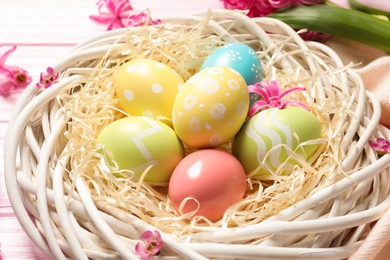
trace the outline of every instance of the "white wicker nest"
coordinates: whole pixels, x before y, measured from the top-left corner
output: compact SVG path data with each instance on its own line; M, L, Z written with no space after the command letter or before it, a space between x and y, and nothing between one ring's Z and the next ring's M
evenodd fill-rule
M311 93L313 97L326 99L328 91L337 85L344 98L336 104L346 104L354 112L343 115L340 149L345 156L334 169L349 174L333 184L323 188L291 206L258 223L238 228L215 227L189 236L176 236L162 231L163 248L158 258L170 258L203 259L207 258L272 259L346 259L354 253L370 231L372 224L381 217L390 204L389 190L390 178L390 155L385 155L379 159L374 151L368 146L368 141L380 137L390 138L390 131L379 124L380 104L371 94L367 93L359 76L343 64L337 54L320 43L303 41L294 30L280 21L268 18L251 19L239 12L216 10L182 17L175 17L163 20L166 29L177 27L192 28L202 26L201 35L215 35L225 42L243 42L256 45L268 55L261 56L264 67L271 59L276 65L273 69L277 73L302 72L307 77L316 77ZM103 57L111 59L106 55L122 35L131 35L131 30L149 30L149 27L110 31L79 45L54 67L61 75L61 80L44 91L38 90L34 83L29 86L17 104L5 141L5 177L10 200L16 215L25 231L44 253L56 259L139 259L133 248L139 240L142 233L156 228L131 214L124 213L112 206L97 205L83 179L75 176L73 193L69 193L69 183L64 182L68 157L56 157L65 146L55 144L63 136L68 120L56 98L59 92L74 82L87 81L90 73ZM137 38L128 36L127 40L136 42Z

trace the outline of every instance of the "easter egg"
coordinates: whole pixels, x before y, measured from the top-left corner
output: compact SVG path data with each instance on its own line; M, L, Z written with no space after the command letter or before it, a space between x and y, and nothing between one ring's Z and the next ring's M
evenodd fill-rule
M150 182L168 182L175 167L184 156L184 149L182 144L172 128L161 122L151 118L140 116L131 116L114 121L105 127L99 134L97 138L97 143L102 145L105 153L116 162L120 170L128 170L134 173L135 180L138 180L145 169L151 165L154 165L148 172L144 180Z
M183 214L196 211L195 216L203 216L212 221L218 221L229 207L244 197L246 186L246 176L243 167L235 157L228 153L223 151L212 149L203 149L190 154L179 163L172 174L168 189L168 196L174 208L177 210L183 201L187 200L182 210Z
M184 82L178 73L166 65L154 60L146 59L134 59L122 65L117 72L115 83L118 100L121 108L126 112L134 116L145 116L150 117L171 125L172 106L179 89L180 89Z
M260 112L248 120L236 136L232 146L232 153L242 164L247 174L254 172L256 177L276 170L280 165L284 164L282 174L288 174L292 169L295 163L293 159L288 159L287 146L297 154L303 156L307 160L312 156L318 147L317 144L299 145L307 141L317 139L321 137L321 125L317 117L311 112L299 107L294 107L290 106L283 109L275 108L266 109ZM266 158L267 152L271 153Z
M259 58L255 51L249 46L245 44L241 43L229 43L213 51L205 61L200 70L213 66L226 66L232 68L236 70L242 75L245 80L247 85L252 85L262 80L263 74L261 63ZM252 104L258 99L258 95L254 93L250 93L250 103Z
M248 90L245 81L239 73L233 69L221 66L217 66L204 69L196 74L187 81L180 90L174 102L172 116L173 126L177 134L182 141L189 146L196 148L209 148L218 146L230 140L239 130L246 119L249 103L249 99Z

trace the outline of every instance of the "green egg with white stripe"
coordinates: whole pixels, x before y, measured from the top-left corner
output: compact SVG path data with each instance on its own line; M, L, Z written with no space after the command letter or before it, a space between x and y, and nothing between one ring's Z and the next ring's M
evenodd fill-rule
M152 166L145 176L144 180L151 183L160 182L168 182L173 171L177 164L184 158L185 154L184 148L180 140L172 128L161 122L152 118L141 116L130 116L115 121L106 126L99 134L96 141L102 152L104 151L107 155L107 160L110 165L114 165L113 160L115 161L119 169L134 173L134 179L136 182L148 167ZM116 174L117 178L120 175Z
M318 144L299 145L307 141L321 138L322 133L321 124L316 116L312 113L300 107L294 107L290 106L283 109L276 108L272 108L261 111L246 122L236 136L232 148L232 153L241 163L245 170L246 174L254 174L255 178L264 174L268 174L283 165L283 170L278 173L282 174L289 174L296 162L289 158L291 151L307 160L313 155L318 147Z

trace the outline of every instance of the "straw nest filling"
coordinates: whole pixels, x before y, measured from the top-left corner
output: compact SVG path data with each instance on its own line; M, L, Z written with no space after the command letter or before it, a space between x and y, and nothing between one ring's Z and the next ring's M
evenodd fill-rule
M337 67L328 56L315 48L304 50L295 44L291 37L275 34L270 36L276 44L271 48L265 47L262 41L250 35L243 34L236 29L237 41L248 44L257 52L263 67L264 80L278 80L284 88L300 85L306 88L305 92L290 94L290 98L297 99L306 104L320 121L322 126L322 138L311 141L320 145L315 154L307 161L290 151L290 155L298 161L291 175L280 175L277 171L260 179L254 179L248 176L246 193L244 198L229 208L221 220L213 223L201 217L192 217L191 214L181 215L175 212L167 197L167 183L156 186L151 186L141 181L136 182L131 179L131 172L121 171L107 164L103 155L99 153L96 138L102 129L113 121L123 117L130 116L119 108L114 85L117 70L124 63L136 58L144 58L156 60L167 65L177 72L185 81L197 72L208 55L218 47L228 43L226 39L208 30L205 21L195 24L167 24L131 29L118 38L107 53L100 59L92 61L80 61L77 67L62 72L62 77L76 73L87 75L85 79L77 80L63 89L53 102L61 108L69 119L65 131L59 140L52 161L56 163L66 157L64 183L65 195L78 199L78 195L75 186L75 179L80 176L85 182L97 207L101 210L125 222L129 214L143 220L162 231L191 240L192 235L204 231L211 231L228 227L244 227L259 223L356 171L354 167L347 171L341 166L348 150L354 146L357 136L353 135L345 140L348 123L353 116L357 105L356 101L359 90L355 89L354 82L349 81L350 86L344 86L338 75L345 72L349 67ZM304 56L309 56L318 63L316 73L311 72ZM288 60L294 69L282 66L282 60ZM229 151L229 144L217 148ZM124 178L116 178L113 173L123 174ZM364 167L364 163L357 167ZM329 210L329 205L324 211Z

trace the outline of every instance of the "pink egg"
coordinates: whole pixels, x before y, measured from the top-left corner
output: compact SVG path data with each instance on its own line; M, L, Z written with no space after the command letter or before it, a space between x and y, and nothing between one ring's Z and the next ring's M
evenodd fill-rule
M174 208L177 210L184 199L189 198L182 210L183 214L197 210L199 202L199 209L195 215L205 217L212 221L216 221L220 219L231 205L243 198L246 190L246 177L244 169L240 163L235 157L228 153L223 151L211 149L207 149L194 152L183 159L176 167L170 179L168 195Z

